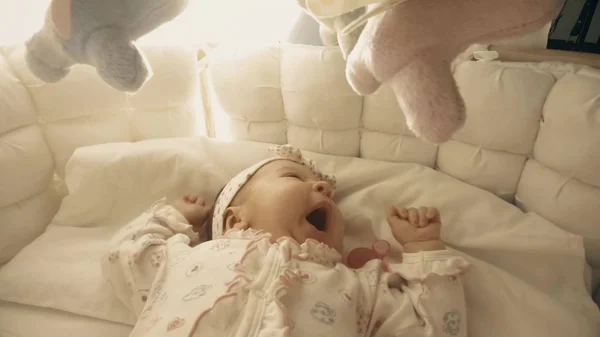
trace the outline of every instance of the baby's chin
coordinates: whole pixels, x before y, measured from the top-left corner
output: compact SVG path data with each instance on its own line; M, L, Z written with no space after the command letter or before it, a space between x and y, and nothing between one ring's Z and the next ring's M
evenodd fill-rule
M320 242L337 251L341 254L343 249L342 244L336 242L329 233L318 230L311 225L311 229L308 229L304 241L311 239Z
M343 246L341 243L335 243L333 239L329 234L325 232L319 231L311 225L310 228L303 228L299 231L294 231L291 233L278 233L278 235L275 233L270 233L271 237L270 241L275 244L279 239L284 237L293 239L295 241L299 244L302 244L309 240L313 240L322 243L342 254Z

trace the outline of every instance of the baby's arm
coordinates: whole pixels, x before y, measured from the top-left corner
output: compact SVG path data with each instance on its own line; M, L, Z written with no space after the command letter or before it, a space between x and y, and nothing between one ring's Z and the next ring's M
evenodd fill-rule
M200 239L188 220L200 221L188 213L195 210L194 215L198 217L202 216L206 219L210 214L210 208L206 207L201 199L195 198L192 203L188 196L179 201L175 201L172 206L163 199L159 200L148 210L133 220L113 237L110 243L109 250L102 260L102 268L104 276L108 279L118 298L131 310L137 315L139 315L149 295L150 290L157 276L164 273L166 267L163 262L167 260L167 254L171 251L189 249L189 245L198 243Z
M387 282L391 288L397 288L409 296L415 311L423 323L422 330L425 336L443 336L454 337L467 336L467 319L463 285L460 279L459 275L468 269L469 265L467 261L448 250L440 239L441 220L437 209L433 208L408 209L402 208L394 208L387 219L396 238L404 247L402 263L390 265L391 274ZM390 324L394 324L393 314L388 323L388 328L394 329ZM395 319L401 320L402 316Z

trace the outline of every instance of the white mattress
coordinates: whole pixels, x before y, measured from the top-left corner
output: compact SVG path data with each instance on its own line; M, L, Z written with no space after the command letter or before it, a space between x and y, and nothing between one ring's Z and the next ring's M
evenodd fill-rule
M127 337L131 331L132 327L128 325L111 322L58 310L26 305L21 305L0 300L0 337L56 337L60 336L113 337Z

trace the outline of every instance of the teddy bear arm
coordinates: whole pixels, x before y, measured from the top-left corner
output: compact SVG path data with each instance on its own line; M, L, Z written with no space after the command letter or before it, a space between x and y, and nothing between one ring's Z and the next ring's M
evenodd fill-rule
M319 35L323 44L326 46L336 46L338 45L337 34L335 31L322 24L319 24Z
M465 121L465 106L451 71L451 57L443 57L439 51L430 51L416 58L400 71L393 76L389 83L397 98L400 107L405 116L408 127L417 136L432 143L441 143L447 141L456 131L462 127Z
M378 90L381 85L381 81L375 77L371 67L373 65L367 62L372 61L371 47L369 37L372 32L373 26L373 22L368 22L359 37L358 40L347 58L346 67L346 77L349 84L353 89L356 92L361 95L368 95L373 93Z
M29 68L36 77L48 83L55 83L62 79L70 72L70 68L74 63L70 57L66 53L61 43L59 38L54 31L47 20L46 23L42 29L31 37L26 43L26 62ZM46 19L50 21L50 16Z
M353 30L346 34L344 34L343 29L357 19L366 12L366 8L363 7L347 13L345 13L337 18L335 22L335 26L337 33L337 39L344 59L347 59L350 53L357 43L361 33L366 25L366 22L362 25Z
M127 92L134 92L143 86L149 76L149 72L144 59L140 52L124 32L116 28L107 28L98 30L91 35L85 47L85 52L87 60L90 64L96 68L98 74L110 85L119 90Z

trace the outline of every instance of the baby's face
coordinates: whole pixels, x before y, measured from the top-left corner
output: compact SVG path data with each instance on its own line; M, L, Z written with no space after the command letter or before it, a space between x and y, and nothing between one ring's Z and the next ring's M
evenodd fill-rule
M276 160L264 166L255 174L244 188L248 188L245 202L242 206L248 217L250 227L271 233L274 240L283 236L289 236L301 243L310 238L324 243L342 253L344 226L344 221L341 213L335 202L331 199L332 187L329 183L319 180L309 168L288 160Z

